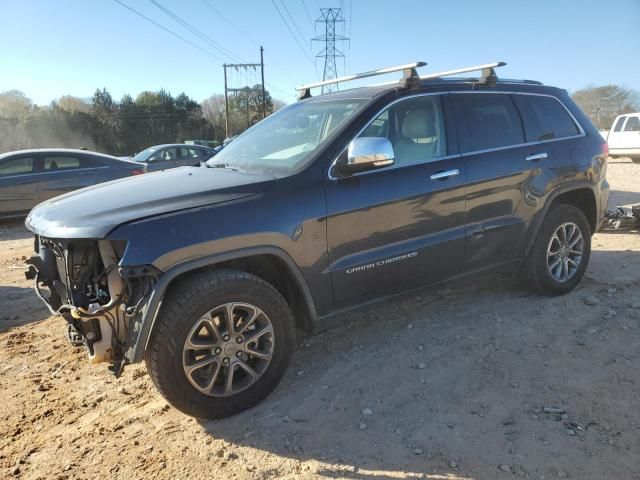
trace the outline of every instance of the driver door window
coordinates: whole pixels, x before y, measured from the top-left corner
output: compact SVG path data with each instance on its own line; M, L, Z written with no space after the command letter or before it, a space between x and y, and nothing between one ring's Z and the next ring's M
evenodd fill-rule
M383 137L389 139L393 147L395 155L395 165L402 166L431 161L447 154L444 121L440 96L436 95L426 95L400 101L388 108L372 121L361 134L360 137Z

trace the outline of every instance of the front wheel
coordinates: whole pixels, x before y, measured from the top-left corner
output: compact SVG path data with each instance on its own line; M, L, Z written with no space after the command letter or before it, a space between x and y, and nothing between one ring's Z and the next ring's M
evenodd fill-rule
M525 277L532 288L539 293L552 296L565 294L573 290L580 281L587 267L590 256L591 246L591 229L583 211L571 205L559 204L551 207L545 218L536 238L530 253L525 261L524 270Z
M273 390L282 378L288 366L294 346L294 321L289 307L278 291L261 279L247 273L234 271L210 271L197 274L179 283L165 298L146 352L146 363L152 379L159 391L174 407L191 416L214 419L227 417L245 410L257 404Z

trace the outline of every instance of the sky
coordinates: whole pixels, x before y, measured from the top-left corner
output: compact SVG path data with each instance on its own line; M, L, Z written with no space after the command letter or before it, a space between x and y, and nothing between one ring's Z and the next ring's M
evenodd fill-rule
M0 0L0 91L19 89L41 106L66 94L89 98L97 88L107 88L116 100L128 93L135 97L140 91L165 89L175 95L182 92L199 101L224 90L223 63L259 63L259 47L263 45L267 88L273 96L289 103L295 100L295 85L321 79L325 61L315 58L324 45L309 39L323 33L322 26L312 21L320 16L320 7L343 8L344 21L336 29L351 40L336 45L346 56L337 60L338 76L416 61L428 61L421 74L496 61L508 62L498 72L498 76L539 80L572 91L590 85L617 84L640 91L640 0L542 0L528 1L506 0L392 0L119 0L173 33L156 26L113 0ZM230 70L229 87L239 87L259 81L258 71L242 75ZM159 5L202 34L198 36L162 10Z

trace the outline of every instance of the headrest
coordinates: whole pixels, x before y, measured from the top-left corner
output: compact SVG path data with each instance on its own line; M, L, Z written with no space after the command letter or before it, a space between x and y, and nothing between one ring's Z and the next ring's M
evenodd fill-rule
M401 131L403 138L422 138L436 136L434 117L431 109L422 108L420 109L411 110L405 113L402 123Z

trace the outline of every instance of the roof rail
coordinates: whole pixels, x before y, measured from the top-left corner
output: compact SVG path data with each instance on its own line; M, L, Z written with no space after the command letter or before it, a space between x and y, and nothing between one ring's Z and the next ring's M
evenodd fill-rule
M300 100L311 96L310 91L313 88L355 80L368 77L386 74L399 71L404 71L403 78L399 81L391 82L409 85L414 84L420 78L415 69L427 65L427 62L417 62L384 68L346 76L338 78L301 85L295 88L299 92L298 99Z

